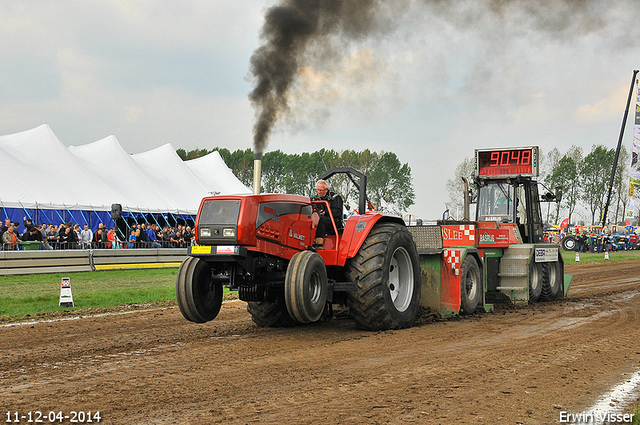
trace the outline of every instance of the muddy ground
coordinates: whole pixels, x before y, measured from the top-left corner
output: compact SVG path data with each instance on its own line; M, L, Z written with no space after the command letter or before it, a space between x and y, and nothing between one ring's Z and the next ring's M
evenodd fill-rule
M566 272L575 274L570 294L565 300L522 307L497 306L495 311L466 318L441 321L425 316L416 327L399 331L367 332L357 329L352 319L340 317L313 325L282 329L255 327L243 302L225 302L217 320L201 325L185 321L175 306L51 321L0 326L0 420L13 419L18 411L20 423L28 423L28 412L99 412L104 424L208 424L212 423L327 424L557 424L562 411L581 412L594 405L598 397L640 369L640 281L637 261L567 265Z

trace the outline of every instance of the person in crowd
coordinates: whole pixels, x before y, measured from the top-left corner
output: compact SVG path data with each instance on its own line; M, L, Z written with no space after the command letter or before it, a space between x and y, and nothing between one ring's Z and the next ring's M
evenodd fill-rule
M589 233L587 238L588 242L587 243L589 248L588 249L590 252L595 253L596 251L596 245L597 239L595 234L591 233Z
M162 247L166 247L164 237L165 233L163 228L162 230L159 225L157 225L154 227L154 231L156 232L157 239L156 237L157 242L161 244Z
M110 230L103 230L103 239L107 239L106 240L103 244L104 248L107 249L112 249L113 247L113 243L114 239Z
M317 195L311 201L327 201L329 208L327 211L327 205L323 203L314 204L314 208L319 216L319 220L316 232L316 238L313 245L313 249L323 249L324 239L326 235L335 233L332 225L331 218L332 216L338 229L342 228L343 201L341 196L329 191L328 183L324 180L319 180L316 185Z
M43 245L43 249L47 250L51 250L54 248L53 247L49 245L49 236L51 235L51 231L47 223L43 223L40 227L40 232L42 236Z
M49 246L55 249L59 248L58 243L59 231L58 227L54 224L51 224L49 227L50 231L47 237L48 243Z
M184 240L181 235L180 231L175 231L177 232L173 232L170 236L170 240L171 244L174 248L180 248L184 247Z
M171 237L170 228L167 226L165 226L162 231L161 243L163 247L171 247Z
M93 235L93 248L96 249L100 249L104 248L102 235L103 229L99 227Z
M595 244L595 250L594 252L598 253L602 252L602 247L604 239L604 237L602 233L595 235L594 246Z
M42 235L36 225L32 225L26 229L21 238L22 242L40 242L40 249L44 249Z
M12 223L10 218L5 218L4 220L4 224L0 229L0 248L2 248L2 243L1 245L2 239L2 235L3 237L5 233L13 223Z
M138 240L140 233L139 229L137 230L133 230L133 228L129 236L129 240L128 247L131 248L137 248L138 246Z
M169 226L167 234L168 239L166 247L175 247L173 241L176 240L176 236L175 234L176 232L174 228Z
M30 229L35 226L34 225L33 222L31 218L26 219L28 218L25 215L23 218L23 224L26 230L25 231L26 234L28 230L30 233Z
M75 232L73 230L71 225L65 226L62 228L64 229L59 236L60 249L76 249L77 245L78 240L77 240Z
M107 235L112 249L118 249L121 242L118 237L117 235L114 227L111 227L109 230Z
M146 248L149 246L148 241L148 236L145 223L141 223L137 229L135 230L139 231L138 242L138 247L142 248Z
M103 222L102 232L100 236L101 236L101 240L102 246L104 248L108 247L106 245L108 242L108 231L107 227L106 227Z
M93 231L89 228L88 224L85 224L83 229L80 233L80 245L82 249L90 249L91 247L91 243L93 239Z
M194 237L190 227L188 226L187 226L184 231L183 236L184 242L186 246L191 246L192 244L193 237Z
M17 250L18 244L18 236L13 223L10 223L7 229L3 234L2 238L3 242L3 250Z
M578 245L578 252L586 252L587 238L584 231L580 233L577 239Z
M157 242L157 237L154 226L156 225L150 224L146 230L147 236L147 240L150 247L155 248L161 248L161 244Z
M4 234L12 224L11 219L7 218L5 218L5 222L3 226L0 229L0 240L3 240L1 239Z

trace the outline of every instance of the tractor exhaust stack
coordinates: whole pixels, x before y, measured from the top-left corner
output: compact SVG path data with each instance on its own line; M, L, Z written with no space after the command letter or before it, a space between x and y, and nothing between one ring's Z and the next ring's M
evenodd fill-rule
M253 195L260 195L261 185L261 172L262 154L255 154L254 161L254 176Z

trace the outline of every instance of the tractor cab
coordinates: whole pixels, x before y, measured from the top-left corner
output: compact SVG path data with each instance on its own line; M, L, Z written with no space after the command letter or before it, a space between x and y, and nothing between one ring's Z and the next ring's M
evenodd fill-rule
M537 183L529 178L517 178L508 180L491 180L481 179L477 180L478 188L478 197L476 215L478 221L492 221L500 223L515 223L524 243L538 243L543 241L543 228Z
M516 225L523 243L539 243L544 241L544 229L540 205L540 197L538 189L538 184L535 179L539 173L538 161L539 155L539 147L479 149L475 151L475 179L478 189L478 195L476 208L476 220L481 221L504 223L512 223ZM555 194L545 193L542 200L559 202L561 198L561 191L558 187Z

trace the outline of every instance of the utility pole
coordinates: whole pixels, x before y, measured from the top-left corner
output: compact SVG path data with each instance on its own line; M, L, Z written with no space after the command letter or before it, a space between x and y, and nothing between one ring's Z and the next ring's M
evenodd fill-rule
M604 227L606 224L606 219L611 196L612 189L613 185L620 151L626 123L633 91L634 84L639 70L634 70L625 111L619 137L613 165L608 187L605 203L601 219L601 225Z

